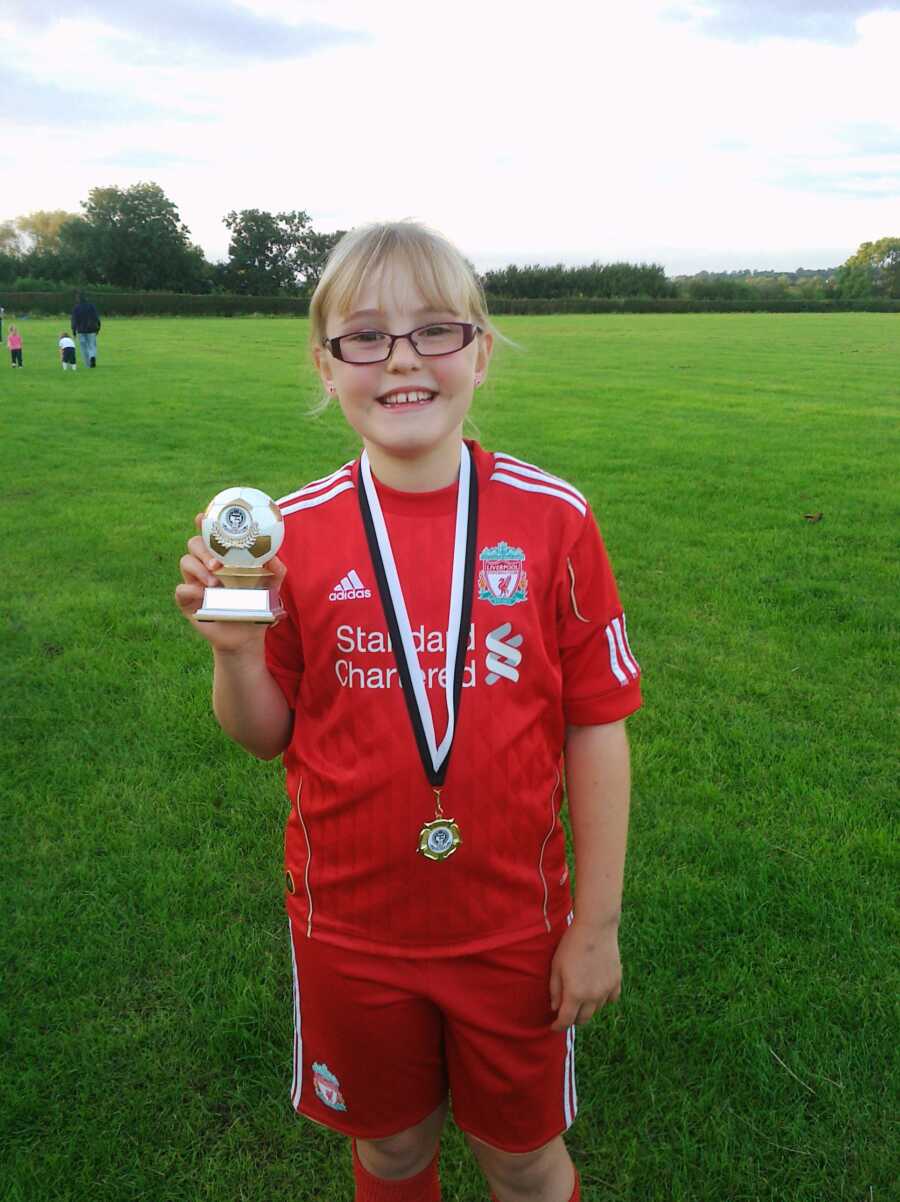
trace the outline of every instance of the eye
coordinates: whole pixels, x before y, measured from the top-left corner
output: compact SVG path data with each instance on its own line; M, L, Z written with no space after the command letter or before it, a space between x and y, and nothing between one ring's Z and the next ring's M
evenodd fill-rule
M375 330L364 330L343 336L342 341L344 344L357 345L375 345L387 340L387 335Z
M454 326L446 324L435 323L421 328L417 332L420 336L428 338L439 338L448 336L454 334L455 330Z

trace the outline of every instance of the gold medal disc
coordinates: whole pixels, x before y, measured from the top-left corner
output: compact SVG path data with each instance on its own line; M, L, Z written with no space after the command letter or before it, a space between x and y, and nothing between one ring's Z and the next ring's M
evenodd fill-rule
M435 861L445 860L456 851L462 842L459 827L452 819L441 817L424 824L419 835L418 852L428 859Z

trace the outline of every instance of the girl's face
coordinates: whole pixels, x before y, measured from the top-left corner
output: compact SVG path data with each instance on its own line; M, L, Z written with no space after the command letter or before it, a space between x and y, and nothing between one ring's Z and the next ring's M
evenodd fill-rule
M463 422L472 400L476 375L484 376L492 348L492 335L484 332L462 350L443 356L420 357L406 338L395 343L389 360L372 364L352 364L336 359L327 348L315 348L315 361L324 384L333 386L346 419L361 437L371 457L377 476L379 463L406 461L457 462ZM433 321L471 321L471 314L431 309L405 268L397 268L369 280L357 295L351 312L328 314L325 335L330 338L363 330L376 330L391 334L404 334Z

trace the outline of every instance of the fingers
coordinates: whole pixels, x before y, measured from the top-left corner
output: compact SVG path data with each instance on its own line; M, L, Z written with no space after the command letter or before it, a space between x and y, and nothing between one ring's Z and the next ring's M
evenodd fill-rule
M180 558L179 565L182 581L175 589L175 603L186 617L191 618L202 605L205 589L218 586L221 582L215 574L215 569L221 566L221 561L211 556L203 538L199 534L191 537L187 544L187 553ZM203 515L199 514L195 519L195 525L199 528Z
M219 561L193 553L183 555L179 563L182 579L185 584L201 583L205 587L214 587L220 583L219 578L214 574L214 569L219 566Z
M559 1008L557 1018L551 1025L551 1029L555 1031L562 1031L575 1024L579 1009L579 1005L575 1000L564 1000Z
M191 617L202 604L205 590L204 586L182 583L175 587L175 603L185 616Z
M275 588L279 588L287 573L286 565L276 556L266 562L265 566L268 570L272 571L275 577L275 581L271 587Z
M601 1007L602 1003L598 1004L591 1002L579 1003L575 1000L570 1000L563 1003L556 1018L550 1028L555 1031L562 1031L573 1025L582 1026L589 1022Z
M221 566L221 561L213 556L202 537L198 535L194 535L188 542L187 547L189 553L204 562L208 567L215 568Z
M604 1005L618 1000L621 993L620 984L606 996L593 999L579 999L576 995L563 991L561 1003L555 1004L554 999L553 988L551 984L551 1008L558 1010L557 1016L550 1028L555 1031L562 1031L573 1025L582 1026L589 1022Z

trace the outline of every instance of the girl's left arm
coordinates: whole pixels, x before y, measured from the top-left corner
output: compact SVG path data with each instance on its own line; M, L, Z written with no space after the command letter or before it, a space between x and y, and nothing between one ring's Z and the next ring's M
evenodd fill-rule
M618 999L621 989L621 969L618 941L630 797L630 765L625 720L604 725L567 727L565 750L566 785L576 864L576 891L574 919L560 941L551 967L550 1002L557 1015L552 1029L562 1030L574 1024L583 1025L605 1004Z

